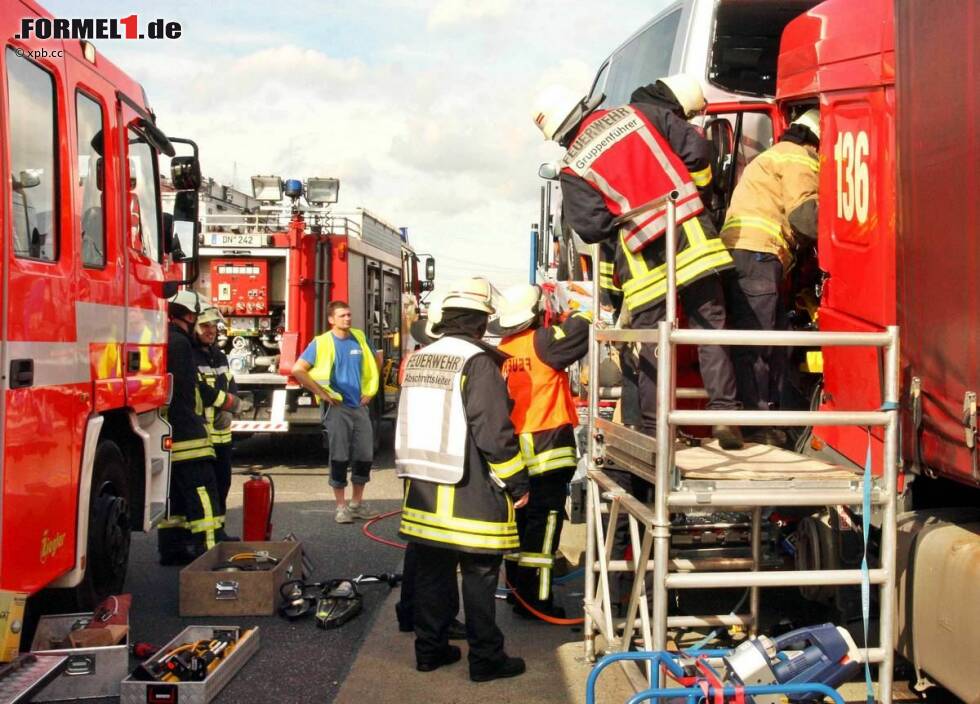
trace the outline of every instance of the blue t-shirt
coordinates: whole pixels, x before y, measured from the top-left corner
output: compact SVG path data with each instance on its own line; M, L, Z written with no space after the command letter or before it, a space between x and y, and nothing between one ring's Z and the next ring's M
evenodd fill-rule
M335 347L335 357L330 379L330 387L342 395L343 405L353 408L359 407L361 398L361 377L363 353L359 344L352 334L345 338L340 338L332 333ZM314 339L307 347L300 358L314 367L316 360L316 343ZM367 344L373 356L375 350L368 340Z

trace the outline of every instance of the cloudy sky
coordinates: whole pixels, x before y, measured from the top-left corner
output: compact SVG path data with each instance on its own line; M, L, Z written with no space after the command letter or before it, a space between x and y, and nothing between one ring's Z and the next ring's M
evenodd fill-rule
M201 146L203 171L214 179L250 192L249 175L274 173L284 177L333 176L341 178L339 211L363 206L396 226L407 226L415 249L437 257L438 280L444 283L461 275L485 274L502 286L526 280L529 230L538 213L538 163L556 157L557 146L543 142L529 117L530 103L540 88L558 81L585 92L601 59L664 6L667 0L627 0L599 5L581 0L397 0L242 2L201 0L176 2L41 0L55 16L73 18L139 16L140 27L157 17L182 23L181 39L96 42L98 49L142 83L166 133L194 138Z

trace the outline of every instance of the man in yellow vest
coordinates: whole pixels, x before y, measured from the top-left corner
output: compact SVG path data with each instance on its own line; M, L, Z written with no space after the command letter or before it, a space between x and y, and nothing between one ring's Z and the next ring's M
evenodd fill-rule
M507 575L511 587L524 603L541 612L558 616L565 614L553 606L550 584L555 552L560 541L568 483L576 469L577 457L574 430L578 419L570 389L567 367L585 356L589 350L590 313L576 313L561 324L545 326L541 288L531 285L522 285L506 290L499 311L498 323L504 336L498 349L508 356L502 369L513 404L510 415L519 439L522 455L530 479L530 498L526 508L516 513L521 549L516 561L507 559ZM521 602L514 604L515 614L533 616Z
M726 294L730 327L737 329L772 330L781 326L784 313L780 295L781 282L793 263L799 246L815 242L817 235L817 202L819 182L819 109L809 109L795 119L776 144L755 158L746 168L734 191L721 234L734 259L736 275L729 279ZM735 346L731 350L740 400L746 408L753 410L773 410L778 408L786 359L783 348ZM786 442L786 434L776 428L755 429L749 439L780 446Z
M370 477L374 444L369 404L378 391L380 358L362 330L351 327L351 308L345 301L331 301L327 309L330 330L314 338L293 366L292 375L302 386L312 392L321 402L321 415L329 442L330 484L333 489L337 507L335 517L336 523L352 523L355 518L366 519L378 515L363 504L364 488ZM348 466L351 470L352 497L348 504L345 496Z

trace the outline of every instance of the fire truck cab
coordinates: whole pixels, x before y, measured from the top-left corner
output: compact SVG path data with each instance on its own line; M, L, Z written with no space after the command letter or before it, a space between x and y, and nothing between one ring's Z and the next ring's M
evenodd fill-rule
M74 588L83 605L120 590L125 578L131 530L149 530L166 512L169 477L169 426L159 412L167 401L166 351L166 298L183 282L179 262L192 260L195 252L196 192L200 172L194 143L169 138L159 129L142 87L84 41L17 39L22 18L51 17L33 2L16 0L0 7L0 35L6 38L0 54L0 320L0 591L25 597L48 587ZM173 218L162 216L158 157L175 155L174 142L186 142L195 154L172 159L173 179L180 192Z

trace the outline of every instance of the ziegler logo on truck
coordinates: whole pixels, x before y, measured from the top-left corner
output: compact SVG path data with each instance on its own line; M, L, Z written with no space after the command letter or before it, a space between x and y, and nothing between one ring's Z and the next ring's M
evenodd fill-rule
M66 535L63 531L48 539L48 531L46 528L41 537L40 562L43 564L59 550L64 546Z

